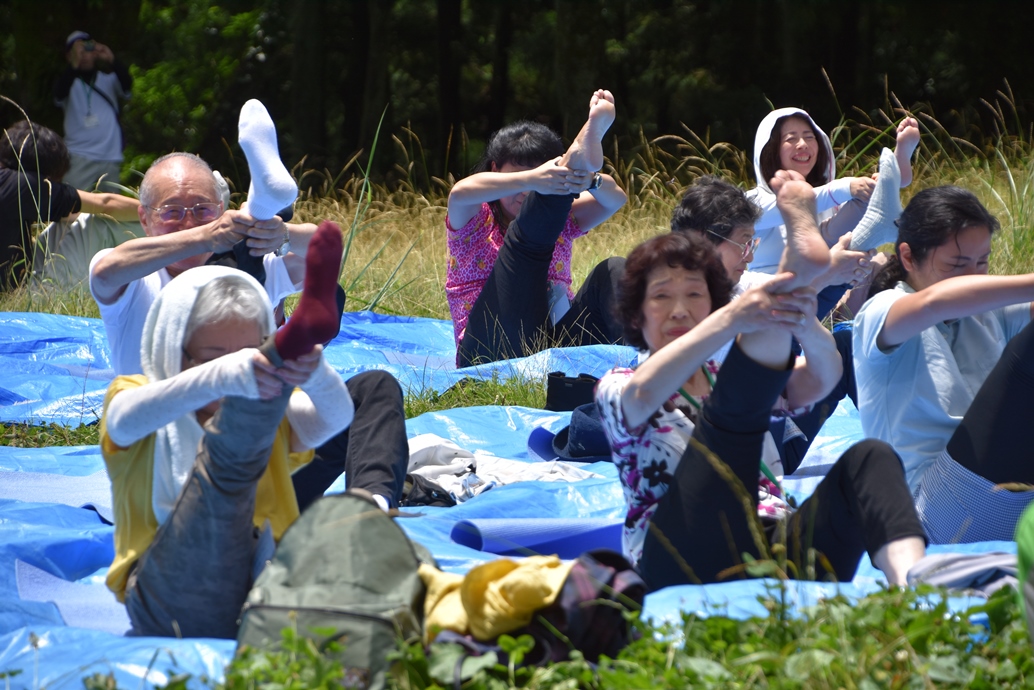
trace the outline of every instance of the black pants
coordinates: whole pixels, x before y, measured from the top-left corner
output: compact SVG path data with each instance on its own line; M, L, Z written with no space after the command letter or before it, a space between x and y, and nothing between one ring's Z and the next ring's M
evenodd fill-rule
M490 275L471 309L464 336L458 347L457 364L461 367L526 355L553 345L576 345L620 342L622 330L611 310L616 283L624 266L623 259L609 259L595 268L572 301L571 308L554 329L549 326L549 295L548 274L556 242L564 229L574 196L542 195L532 192L527 195L516 219L510 224Z
M409 457L402 389L396 379L388 372L376 370L361 373L348 380L346 385L354 403L355 413L350 426L317 449L313 461L293 474L292 479L299 506L302 511L315 500L344 472L348 488L361 488L390 499L393 506L397 506L401 497Z
M815 404L810 412L793 418L793 422L804 436L794 436L791 440L783 441L787 421L783 418L772 422L771 429L781 456L785 473L792 474L799 467L811 445L825 421L835 412L840 401L848 396L857 407L857 389L854 375L852 333L850 327L832 333L843 363L843 374L832 391L822 400Z
M755 535L766 544L778 539L776 528L751 533L751 525L757 525L756 510L761 449L773 403L786 384L791 370L775 371L753 362L734 344L710 396L705 403L691 441L675 471L673 484L659 503L646 536L639 570L651 590L678 584L715 582L722 578L722 572L741 563L742 552L758 558L763 556ZM863 550L873 553L889 541L911 536L926 538L913 506L899 458L887 444L869 439L853 446L841 457L810 498L791 517L786 526L788 556L803 574L809 547L821 551L830 567L816 558L817 577L832 575L843 582L852 579ZM708 457L722 462L719 470Z
M1031 394L1034 389L1034 321L1009 342L995 367L987 377L948 443L947 450L954 460L974 473L994 483L1018 482L1023 483L1034 483L1034 465L1031 461L1029 425L1032 421L1032 409Z

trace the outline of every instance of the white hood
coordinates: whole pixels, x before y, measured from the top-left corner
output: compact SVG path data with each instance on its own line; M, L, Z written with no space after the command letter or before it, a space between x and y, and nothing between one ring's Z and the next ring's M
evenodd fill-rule
M273 315L266 291L253 277L240 270L219 266L205 266L187 270L168 283L151 306L146 319L142 338L141 359L142 369L149 382L161 381L180 374L187 323L200 290L215 278L231 275L244 279L268 306L262 335L273 332ZM152 505L159 523L164 523L191 471L203 431L194 414L188 414L156 431Z
M823 185L835 179L835 170L833 150L830 140L826 133L818 127L814 121L806 111L796 108L781 108L768 113L758 126L755 138L753 159L757 186L763 189L766 193L773 194L762 172L760 164L760 157L762 149L769 141L776 122L781 118L793 115L798 116L808 121L827 154L827 168Z

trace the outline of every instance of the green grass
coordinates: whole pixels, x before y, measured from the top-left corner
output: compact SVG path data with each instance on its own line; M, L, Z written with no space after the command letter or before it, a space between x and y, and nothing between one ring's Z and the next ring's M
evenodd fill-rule
M876 593L853 603L838 598L824 602L794 619L777 589L766 604L771 614L740 623L717 613L705 619L687 615L676 628L643 628L644 636L613 661L606 661L595 670L578 660L541 669L524 670L488 665L464 684L463 688L643 688L694 687L780 688L923 688L946 687L1003 688L1034 686L1031 647L1014 593L1002 592L980 610L951 616L940 594L893 590ZM358 158L334 176L329 171L296 171L296 175L319 178L318 193L301 198L295 213L300 221L335 220L350 230L349 256L343 273L351 310L371 307L385 313L449 318L443 289L446 248L444 222L449 181L419 168L418 140L410 131L392 139L400 162L394 183L365 187ZM915 181L903 196L903 202L921 188L956 183L973 191L1003 223L994 240L992 273L1025 273L1034 270L1034 150L1025 132L1010 132L1004 113L995 135L976 141L953 139L929 112L916 111L924 136L915 161ZM596 263L611 255L624 255L645 238L667 231L670 210L685 186L702 173L720 174L750 189L753 184L749 153L688 131L612 150L608 169L629 194L629 202L615 217L579 241L574 254L573 277L578 285ZM516 378L465 383L444 392L418 391L406 397L406 416L470 405L544 405L544 380ZM840 175L871 173L881 145L893 146L890 115L845 120L832 132ZM40 311L96 318L97 309L86 290L61 291L25 288L0 296L0 311ZM97 443L97 426L77 427L3 425L0 444L27 447ZM401 645L398 688L452 687L435 671L449 664L425 656L419 645ZM304 682L285 671L272 682L235 665L228 671L232 687L304 687ZM968 613L987 613L990 628L971 625ZM113 687L101 676L93 687ZM298 647L293 663L306 651Z

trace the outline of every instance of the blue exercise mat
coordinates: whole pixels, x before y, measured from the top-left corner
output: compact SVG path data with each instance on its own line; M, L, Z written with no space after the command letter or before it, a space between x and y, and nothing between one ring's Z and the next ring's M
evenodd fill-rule
M124 606L116 600L115 596L103 583L87 584L67 581L17 559L15 564L18 596L25 601L49 602L56 605L66 626L85 628L121 635L128 631L131 626Z
M555 554L564 559L576 558L587 550L608 549L620 552L623 519L563 518L509 518L478 518L458 521L453 527L450 536L454 542L473 549L508 556L523 556L547 554Z

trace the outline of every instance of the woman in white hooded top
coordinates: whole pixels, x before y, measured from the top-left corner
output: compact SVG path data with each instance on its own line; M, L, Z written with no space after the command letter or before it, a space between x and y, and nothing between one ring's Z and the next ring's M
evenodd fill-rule
M862 218L875 185L875 176L836 178L835 157L829 137L816 124L806 111L796 108L781 108L771 112L761 122L756 133L754 148L754 164L757 186L748 192L749 198L762 209L762 214L754 227L759 242L750 267L752 271L775 273L785 244L786 230L773 193L767 182L780 169L799 172L814 188L822 235L832 249L839 244L846 250L851 237L846 237ZM915 118L905 117L898 127L895 154L901 173L901 187L907 186L912 180L911 157L919 142L920 133Z

